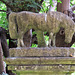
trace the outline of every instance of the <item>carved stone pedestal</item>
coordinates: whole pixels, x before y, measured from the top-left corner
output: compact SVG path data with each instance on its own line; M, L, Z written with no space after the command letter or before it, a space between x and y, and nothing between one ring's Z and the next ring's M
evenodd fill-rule
M70 75L75 72L75 56L74 58L75 54L75 49L73 48L65 48L67 47L63 48L64 47L59 48L59 47L54 48L50 48L44 47L46 48L19 48L21 49L17 48L13 48L9 50L10 52L10 56L9 58L5 58L4 61L7 63L8 67L7 65L8 70L12 70L15 74L16 72L16 75ZM74 57L71 57L72 56Z

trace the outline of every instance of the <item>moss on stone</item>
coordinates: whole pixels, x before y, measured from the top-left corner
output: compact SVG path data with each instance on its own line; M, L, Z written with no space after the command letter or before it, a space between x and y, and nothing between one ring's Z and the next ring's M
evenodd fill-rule
M61 27L65 28L65 42L70 43L72 39L72 37L75 31L75 24L73 20L71 18L64 14L60 12L53 12L55 11L49 12L46 14L33 13L33 12L22 11L22 12L15 13L15 12L10 14L9 17L9 30L11 38L16 38L17 40L17 38L21 40L23 40L23 38L22 38L24 34L25 33L30 29L35 29L35 31L39 31L37 33L38 43L39 47L44 46L45 47L46 46L43 37L44 39L43 32L45 32L46 31L50 33L48 34L53 33L54 36L57 32L58 32ZM52 36L53 38L50 39L53 41L54 39L52 39L55 37ZM54 40L53 44L56 42ZM15 17L16 15L16 19ZM18 33L17 31L18 29ZM49 36L51 37L51 35Z

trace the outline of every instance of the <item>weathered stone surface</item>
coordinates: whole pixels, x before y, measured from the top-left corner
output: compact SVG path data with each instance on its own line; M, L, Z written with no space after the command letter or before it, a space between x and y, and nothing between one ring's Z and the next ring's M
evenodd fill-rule
M57 65L43 66L38 66L36 65L32 66L8 66L8 69L11 70L17 70L13 72L17 72L15 73L18 75L18 74L23 75L21 74L26 75L35 75L33 74L38 75L71 75L71 72L72 74L75 70L75 66L67 65Z
M33 65L27 66L25 66L21 65L23 66L13 65L8 66L8 69L11 70L17 70L24 71L22 70L29 71L27 70L32 71L50 71L48 72L56 71L60 71L58 72L63 71L61 72L72 71L70 72L75 71L75 65L63 65L60 64L56 65L48 65L50 66L42 65L44 66L35 65L31 66Z
M15 56L19 57L30 56L57 56L58 58L58 56L62 57L62 56L66 57L71 56L69 55L75 56L75 49L74 48L62 47L54 47L50 48L46 47L41 47L43 48L13 48L9 49L10 55L10 57L17 57Z
M17 34L17 27L16 24L14 23L14 20L16 22L15 19L16 19L16 15L17 15L16 13L12 14L12 17L10 16L11 20L13 22L13 24L10 22L9 29L11 29L9 31L10 34L13 39L17 39L18 36L18 34ZM11 24L12 26L10 26ZM11 32L10 31L11 30ZM12 32L12 33L11 32ZM15 34L14 34L15 33Z
M22 39L23 41L23 36L29 29L33 29L37 32L38 36L37 35L38 41L38 46L41 47L46 47L45 44L44 38L43 36L43 32L47 31L48 32L54 35L55 34L59 31L61 27L65 28L65 42L70 43L72 39L72 37L75 31L75 24L71 18L64 14L59 12L51 11L53 12L48 12L47 14L43 13L43 14L36 13L25 11L21 11L23 12L17 12L19 13L13 12L9 15L9 29L10 37L14 39L14 38L17 39L18 39L18 47L22 47L20 46L20 42L21 44L23 43ZM55 41L54 40L56 39L53 40L54 37L51 35L49 35L51 40L54 41L53 43L53 46L55 46ZM42 36L40 35L41 33L42 35ZM22 48L24 46L23 44ZM12 33L13 31L13 35ZM41 39L41 43L40 41Z
M60 73L56 72L52 71L54 72L46 71L22 71L18 70L20 71L13 71L18 75L71 75L72 72L58 72Z
M71 73L75 71L75 57L70 57L69 58L70 54L74 56L75 56L75 49L73 48L68 48L64 47L66 48L60 47L61 48L57 47L50 48L44 47L46 48L13 48L9 50L10 52L10 56L9 58L5 58L4 60L8 66L8 70L13 70L14 73L15 71L17 75L19 74L22 75L35 75L33 74L38 75L71 75Z
M10 58L5 58L4 62L5 61L8 65L13 65L11 64L18 65L46 65L59 64L72 64L70 65L75 64L75 57L12 57Z

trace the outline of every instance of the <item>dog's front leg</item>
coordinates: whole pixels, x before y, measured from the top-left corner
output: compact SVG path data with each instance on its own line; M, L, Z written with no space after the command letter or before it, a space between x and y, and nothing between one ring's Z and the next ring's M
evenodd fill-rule
M44 35L42 31L38 30L36 31L37 35L38 45L38 47L46 47L46 45Z

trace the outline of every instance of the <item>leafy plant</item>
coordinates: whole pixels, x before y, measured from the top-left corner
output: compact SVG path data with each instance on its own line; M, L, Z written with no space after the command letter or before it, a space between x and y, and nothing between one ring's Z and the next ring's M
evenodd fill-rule
M72 73L71 74L71 75L75 75L75 72L74 72Z
M7 16L5 12L0 11L0 27L2 27L6 29L8 29L8 22L6 18ZM5 3L4 5L0 0L0 10L7 10Z
M7 39L7 43L9 47L9 39Z
M72 12L75 13L75 10Z
M71 6L75 5L75 0L70 0L70 6Z
M49 10L50 5L51 6L53 7L53 1L51 0L44 0L42 4L42 9L41 7L40 13L46 12L45 13ZM61 0L55 0L59 3L62 3Z
M58 3L62 3L61 0L57 0Z
M47 46L49 42L49 36L45 35L45 37L44 35L46 44Z
M31 48L32 47L33 48L34 47L38 47L38 45L36 44L32 44Z
M46 12L45 13L49 10L49 1L48 3L45 1L43 1L41 11L40 9L40 13Z
M34 31L33 30L32 35L35 35L36 33L36 31Z
M75 43L70 47L73 48L75 47Z

